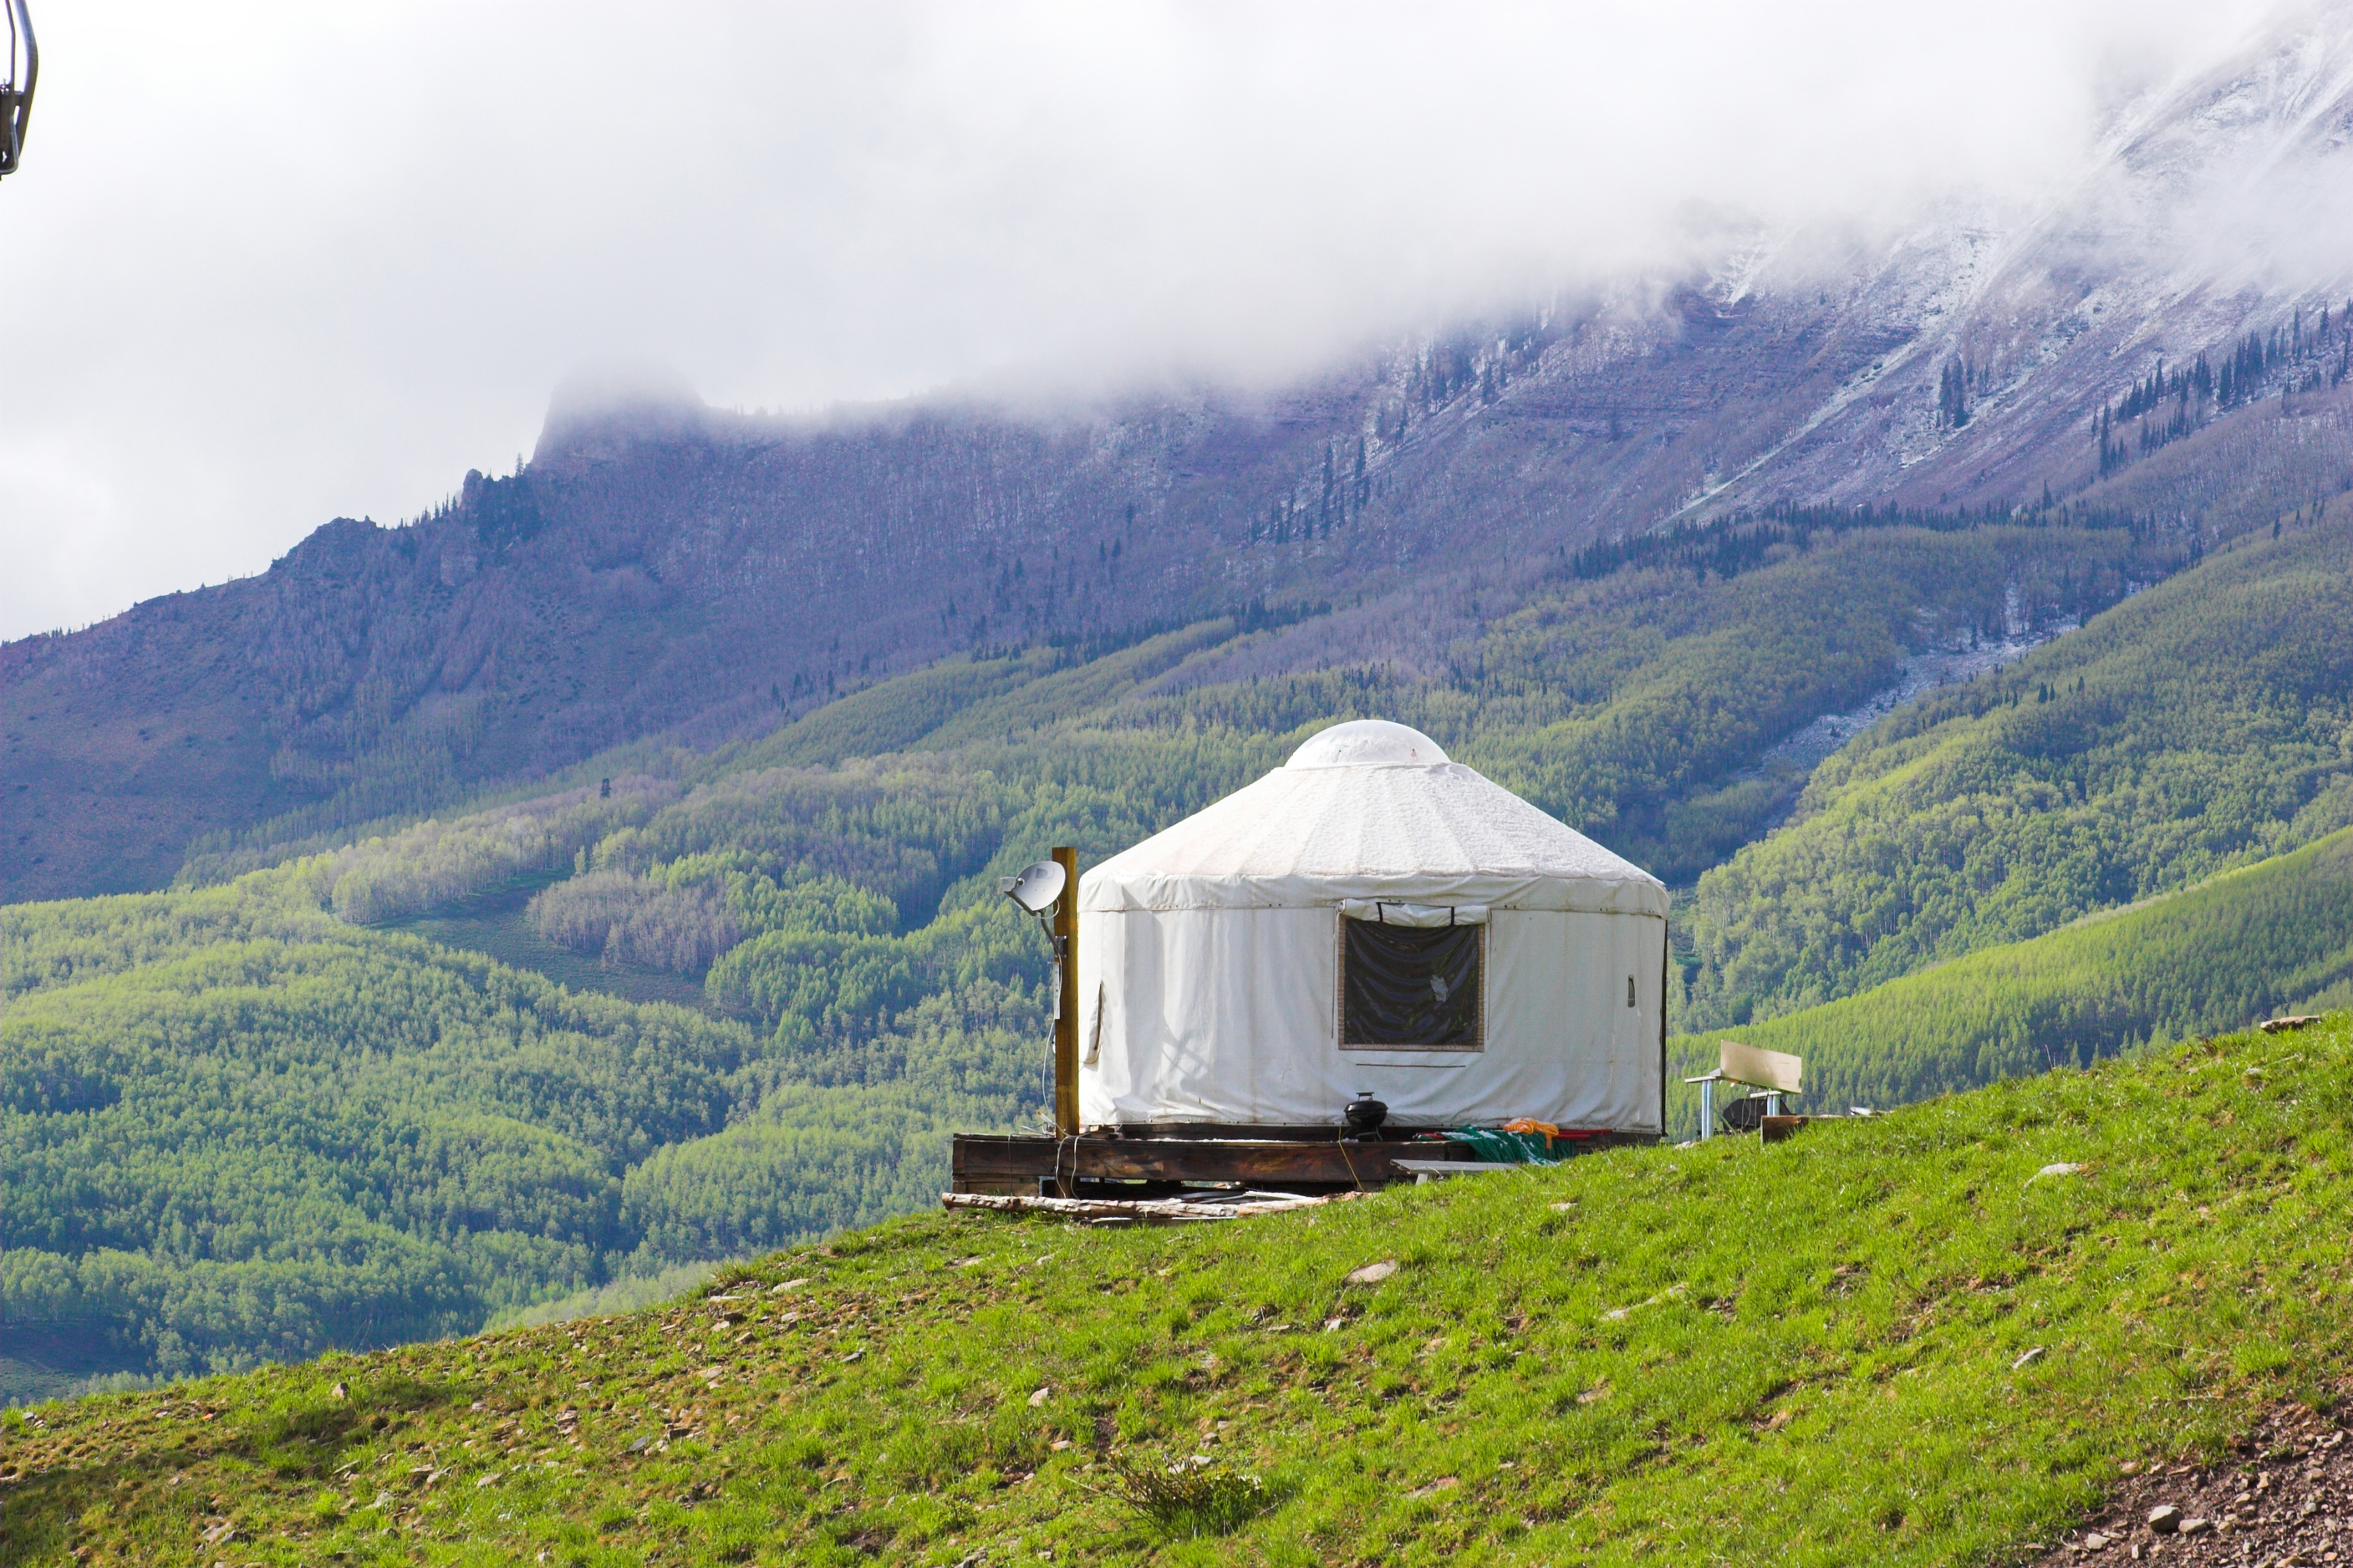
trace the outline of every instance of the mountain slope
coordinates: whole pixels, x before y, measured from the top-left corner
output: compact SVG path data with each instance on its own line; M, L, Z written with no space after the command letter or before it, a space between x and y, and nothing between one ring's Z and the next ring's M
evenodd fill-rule
M2341 1110L2353 1034L2343 1016L2297 1037L2238 1038L1931 1102L1876 1121L1821 1125L1788 1144L1627 1151L1244 1222L1120 1231L978 1216L914 1218L765 1259L671 1308L43 1407L7 1427L11 1557L190 1563L228 1552L270 1561L997 1562L1046 1555L1100 1563L1639 1563L1699 1561L1922 1563L2008 1560L2040 1551L2136 1468L2222 1458L2274 1400L2329 1401L2353 1329L2343 1274L2353 1180ZM1156 1517L1123 1502L1159 1477Z
M1039 1028L1036 1003L983 980L908 1009L863 1044L882 1081L871 1085L772 1053L764 1034L681 1008L568 993L539 977L407 937L354 929L323 910L325 864L314 861L205 890L9 908L0 918L5 986L0 1047L0 1393L15 1398L97 1374L177 1375L470 1331L497 1312L688 1260L726 1256L906 1211L939 1188L950 1127L1007 1125L1037 1099L1024 1045Z
M2341 503L2298 531L2213 555L2000 672L1906 708L1851 744L1813 775L1792 822L1702 879L1695 911L1692 1020L1707 1026L1746 1022L1852 994L1932 963L2052 930L2082 914L2167 890L2311 841L2353 821L2353 519Z
M2140 1044L2227 1031L2277 1013L2353 1003L2353 828L2303 848L2135 905L2096 915L2029 941L1985 948L1843 999L1741 1027L1742 1042L1800 1055L1806 1059L1806 1106L1835 1110L1856 1104L1885 1108L2012 1077L2088 1064ZM1672 1055L1694 1075L1715 1065L1717 1033L1671 1041ZM1677 1120L1695 1131L1696 1096L1682 1091Z
M1374 713L1414 723L1539 803L1684 879L1751 835L1793 795L1804 768L1773 752L1797 731L1917 678L1925 661L1970 669L1996 667L2187 561L2187 541L2105 517L2030 527L1930 515L1841 512L1778 514L1774 522L1676 533L1552 563L1526 589L1516 610L1447 647L1438 667L1318 668L1318 649L1372 608L1300 616L1246 612L1100 650L1097 640L980 659L955 658L863 689L761 738L698 752L628 748L609 753L617 794L596 831L554 828L565 858L621 825L615 814L644 790L703 784L774 767L839 766L863 757L928 773L986 774L1001 789L1073 784L1122 795L1140 822L1196 809L1278 763L1303 727ZM192 856L186 875L204 881L352 840L353 833L280 839L264 829L235 847ZM510 812L586 811L562 790L517 798ZM394 906L373 903L358 919L389 918ZM442 892L398 907L414 913Z

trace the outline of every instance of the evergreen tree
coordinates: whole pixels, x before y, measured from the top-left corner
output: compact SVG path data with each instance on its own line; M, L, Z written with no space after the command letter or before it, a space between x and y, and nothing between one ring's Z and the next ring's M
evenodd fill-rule
M1937 408L1939 426L1957 429L1966 426L1970 418L1968 404L1969 371L1966 361L1955 360L1947 363L1940 373Z

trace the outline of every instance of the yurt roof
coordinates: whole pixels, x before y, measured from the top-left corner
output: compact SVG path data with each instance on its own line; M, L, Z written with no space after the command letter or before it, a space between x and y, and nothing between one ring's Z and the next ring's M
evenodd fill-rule
M1451 762L1430 738L1406 726L1381 721L1355 721L1327 728L1302 745L1284 766L1095 868L1082 878L1080 908L1086 910L1314 907L1349 899L1666 916L1668 897L1660 880L1469 768Z

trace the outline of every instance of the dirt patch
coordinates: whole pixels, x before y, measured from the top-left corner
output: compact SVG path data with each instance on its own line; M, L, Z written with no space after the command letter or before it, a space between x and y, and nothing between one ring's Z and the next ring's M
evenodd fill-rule
M2040 1565L2133 1561L2257 1568L2321 1568L2342 1563L2353 1568L2353 1439L2341 1421L2293 1405L2274 1410L2225 1461L2210 1467L2158 1466L2124 1479L2100 1511L2032 1562ZM2176 1512L2152 1524L2152 1512L2168 1507Z

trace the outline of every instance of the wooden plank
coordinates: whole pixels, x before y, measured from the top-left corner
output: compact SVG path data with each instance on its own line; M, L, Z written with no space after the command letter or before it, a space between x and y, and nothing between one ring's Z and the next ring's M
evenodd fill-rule
M1514 1163L1501 1162L1398 1159L1391 1162L1394 1168L1419 1174L1428 1173L1445 1176L1539 1168Z
M1052 1138L957 1135L951 1142L951 1190L958 1193L1038 1195L1040 1179L1051 1173L1059 1141Z
M970 1173L959 1171L952 1173L951 1191L960 1194L1008 1195L1035 1195L1039 1190L1040 1173Z
M1066 1141L1042 1135L963 1135L952 1139L951 1190L959 1193L1036 1195L1042 1179L1063 1184L1080 1180L1168 1184L1229 1182L1279 1188L1372 1188L1419 1177L1418 1164L1478 1167L1482 1163L1466 1144L1436 1141L1296 1142L1277 1139L1084 1136ZM1623 1143L1655 1143L1655 1135L1602 1134L1577 1141L1575 1151L1587 1153Z
M943 1194L943 1205L949 1210L982 1210L1008 1213L1037 1213L1085 1221L1125 1219L1155 1223L1182 1223L1225 1220L1294 1211L1362 1196L1356 1192L1229 1203L1169 1200L1067 1199L1053 1197L953 1194Z
M1788 1093L1799 1093L1802 1072L1802 1058L1798 1056L1751 1047L1727 1039L1720 1041L1721 1071L1725 1079L1750 1086Z
M1082 1146L1077 1156L1082 1175L1111 1180L1296 1182L1339 1185L1376 1184L1393 1179L1381 1145L1319 1144L1155 1140L1135 1142L1111 1141Z
M1377 1184L1402 1178L1393 1164L1398 1156L1447 1159L1449 1144L1404 1142L1294 1143L1270 1141L1082 1138L1066 1141L1033 1136L992 1137L959 1135L951 1143L954 1191L1010 1191L1000 1184L1010 1177L1177 1182L1232 1181L1347 1186Z
M1461 1175L1526 1169L1531 1168L1514 1163L1472 1161L1397 1160L1392 1163L1396 1169L1412 1173L1418 1185L1434 1181Z

